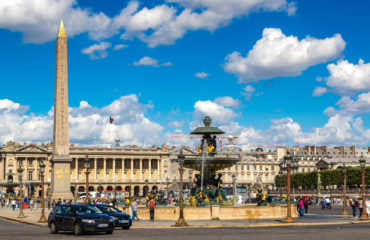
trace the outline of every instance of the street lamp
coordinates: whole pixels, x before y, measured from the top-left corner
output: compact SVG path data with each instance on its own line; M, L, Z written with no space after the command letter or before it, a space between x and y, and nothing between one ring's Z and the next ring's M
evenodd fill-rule
M40 159L39 162L41 177L41 205L42 207L41 212L41 216L39 222L44 223L42 222L47 222L47 220L45 216L45 208L44 191L44 179L45 165L42 159Z
M182 149L181 148L180 153L178 156L179 163L180 165L179 169L180 175L180 198L179 196L180 204L180 215L178 220L175 225L176 226L188 226L184 218L183 209L184 211L183 200L183 171L184 173L183 167L185 156L182 151Z
M346 194L346 187L347 177L346 172L347 174L347 169L344 163L342 170L343 176L344 185L343 183L343 210L342 215L348 215L346 207L347 203Z
M20 207L19 205L20 212L18 216L18 218L25 218L23 211L23 190L22 177L23 169L21 163L22 163L21 161L23 160L19 160L18 163L18 170L17 170L19 174L19 178L20 192Z
M89 203L89 177L88 179L90 164L90 158L89 160L88 155L86 155L84 162L85 171L86 177L86 197L85 202L88 203Z
M366 213L366 204L365 187L365 169L366 161L362 156L359 161L361 167L362 183L362 215L360 219L361 220L367 220L369 219Z
M291 198L290 175L292 167L295 167L295 161L292 156L289 155L289 152L284 158L284 164L286 165L287 173L287 216L285 220L284 219L284 223L293 223L295 222L292 217L291 214Z

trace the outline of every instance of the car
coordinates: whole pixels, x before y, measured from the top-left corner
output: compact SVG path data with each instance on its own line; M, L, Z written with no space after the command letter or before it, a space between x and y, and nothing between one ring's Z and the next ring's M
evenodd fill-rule
M56 234L60 231L73 231L75 235L81 235L85 232L105 232L108 234L112 234L114 230L115 224L113 218L105 214L98 208L94 205L86 204L60 204L55 207L50 213L48 219L48 226L52 234Z
M131 227L132 223L132 220L128 214L124 213L116 208L112 206L108 205L101 204L97 204L96 207L100 209L103 213L108 215L114 218L115 220L115 226L118 227L122 227L122 229L127 230Z

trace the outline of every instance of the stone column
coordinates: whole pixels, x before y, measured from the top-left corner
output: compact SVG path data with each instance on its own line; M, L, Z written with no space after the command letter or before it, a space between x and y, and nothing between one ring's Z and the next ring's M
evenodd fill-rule
M149 172L148 175L149 173L148 178L149 183L151 180L151 159L148 159L148 168Z
M116 181L116 159L114 158L112 159L113 169L113 181Z
M139 159L140 169L140 174L139 175L140 179L138 180L142 181L143 179L142 169L142 165L143 159Z
M103 178L105 182L106 180L106 163L107 159L105 158L103 158L103 174L104 172Z
M97 180L97 162L98 162L96 158L94 158L94 179Z
M76 176L76 180L80 179L79 178L79 174L78 163L78 158L75 158L75 166Z
M122 181L125 181L125 159L122 159Z
M133 180L133 179L134 173L133 175L134 165L133 167L134 162L133 161L135 160L131 159L130 158L131 162L131 172L130 176L131 174L130 178L132 182Z
M160 159L158 159L157 168L157 179L159 182L160 178Z
M51 185L51 200L58 200L59 198L67 200L74 198L70 190L71 180L70 170L71 168L71 160L69 152L69 131L68 108L68 77L67 54L67 38L62 20L61 22L56 43L56 57L55 80L54 111L53 142L52 172Z

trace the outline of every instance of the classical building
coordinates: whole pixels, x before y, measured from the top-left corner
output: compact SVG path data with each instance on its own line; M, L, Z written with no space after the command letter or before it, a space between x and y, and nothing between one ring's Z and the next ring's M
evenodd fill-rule
M142 148L135 145L129 146L109 148L95 147L75 147L71 144L70 151L70 157L72 158L71 171L70 175L71 179L70 190L76 197L78 192L85 192L85 184L86 180L85 175L84 161L87 156L90 161L89 176L89 190L100 192L104 190L127 190L131 196L143 196L147 191L165 189L169 186L171 186L178 182L179 176L178 174L177 163L172 163L170 159L174 149L164 145L160 147L154 146L146 148ZM40 175L39 160L43 160L46 165L45 178L47 194L50 193L52 169L51 164L53 150L51 144L35 145L37 144L23 145L13 142L9 142L0 148L0 192L6 192L6 187L9 182L15 184L14 192L18 194L18 175L17 170L20 164L23 169L23 181L27 196L40 196L41 192L40 187L41 186ZM188 184L194 178L189 176L189 174L194 175L193 171L186 169L184 175L184 182Z
M294 153L294 157L298 160L298 168L292 172L309 172L317 170L319 165L319 169L334 169L343 167L344 163L347 167L350 166L359 166L359 160L361 156L366 160L368 165L370 162L370 147L364 148L356 148L355 146L347 147L342 146L330 148L326 146L306 146L302 148L293 147L287 150Z

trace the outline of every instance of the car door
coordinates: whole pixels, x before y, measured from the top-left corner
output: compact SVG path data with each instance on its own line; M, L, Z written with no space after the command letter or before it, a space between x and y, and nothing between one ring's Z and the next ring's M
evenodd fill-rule
M56 225L59 230L64 230L64 226L63 222L64 218L63 220L65 213L65 206L61 205L63 206L59 205L61 206L57 206L56 212L54 217Z
M64 223L63 221L64 229L67 231L73 231L74 211L73 212L71 206L66 206L65 211L65 216L63 217Z

